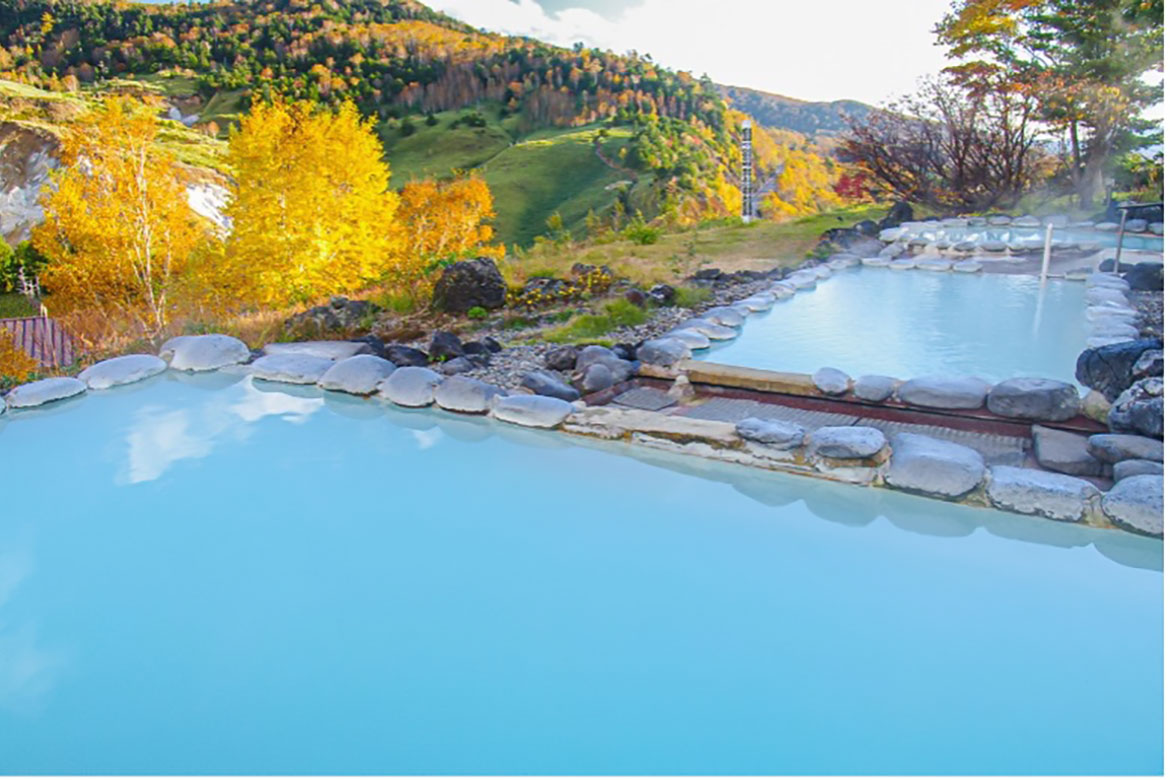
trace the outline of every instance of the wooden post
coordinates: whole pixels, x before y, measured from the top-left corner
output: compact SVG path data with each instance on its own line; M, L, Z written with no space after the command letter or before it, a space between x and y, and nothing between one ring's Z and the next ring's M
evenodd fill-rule
M1121 219L1118 232L1118 237L1116 249L1115 260L1113 267L1113 271L1115 274L1119 273L1120 259L1122 251L1124 233L1128 215L1128 207L1121 206Z
M1041 272L1040 276L1041 284L1045 283L1049 273L1054 226L1050 222L1046 228L1043 255Z

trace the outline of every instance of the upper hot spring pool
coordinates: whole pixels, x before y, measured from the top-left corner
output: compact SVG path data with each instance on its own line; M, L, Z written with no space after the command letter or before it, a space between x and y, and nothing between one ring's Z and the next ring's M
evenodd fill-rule
M1042 290L1037 277L992 273L970 274L860 267L836 273L813 289L799 291L793 298L778 301L769 312L749 315L738 339L713 343L710 349L697 354L704 359L755 368L810 373L830 365L855 377L865 374L885 374L904 379L929 374L977 375L994 382L1017 376L1044 377L1074 382L1076 358L1086 347L1087 330L1083 283L1049 279Z
M0 772L21 774L430 773L1159 773L1162 766L1162 545L1155 540L610 445L432 411L406 412L366 401L224 375L168 375L39 410L9 412L0 432L6 510L0 516Z

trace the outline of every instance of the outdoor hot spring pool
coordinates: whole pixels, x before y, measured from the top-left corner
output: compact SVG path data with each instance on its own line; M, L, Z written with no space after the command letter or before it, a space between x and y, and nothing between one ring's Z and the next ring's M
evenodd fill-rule
M434 411L409 412L368 401L221 374L168 374L143 383L5 416L0 428L6 507L0 518L0 772L21 774L396 773L978 773L1160 773L1162 765L1162 547L1156 540L618 446Z
M1035 276L992 273L967 274L863 267L840 272L787 300L778 301L770 311L749 315L738 339L716 343L696 356L721 363L764 369L810 373L830 365L855 377L865 374L884 374L904 379L929 374L977 375L994 382L1017 376L1036 376L1075 382L1075 364L1089 334L1085 316L1084 283L1049 279L1043 287Z

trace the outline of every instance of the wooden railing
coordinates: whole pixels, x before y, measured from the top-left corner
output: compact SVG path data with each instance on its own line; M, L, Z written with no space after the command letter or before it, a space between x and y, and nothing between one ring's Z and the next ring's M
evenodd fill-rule
M68 366L74 362L74 344L68 333L54 320L46 316L37 317L7 318L0 319L0 326L10 332L16 344L24 351L45 367L55 367Z

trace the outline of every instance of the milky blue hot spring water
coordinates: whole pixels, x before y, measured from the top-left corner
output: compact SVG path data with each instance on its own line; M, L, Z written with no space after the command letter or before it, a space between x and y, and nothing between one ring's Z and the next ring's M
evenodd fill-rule
M0 771L7 773L1061 773L1160 773L1162 766L1162 544L1140 537L661 454L432 411L409 412L366 401L224 375L171 375L0 419L5 507L0 519Z
M777 302L771 311L749 315L739 337L698 353L697 357L721 363L774 370L810 373L829 365L852 375L885 374L904 379L926 374L978 375L993 383L1017 376L1037 376L1075 382L1075 363L1089 336L1084 303L1084 283L1050 279L1042 288L1036 277L993 273L967 274L862 267L840 272L789 299Z

